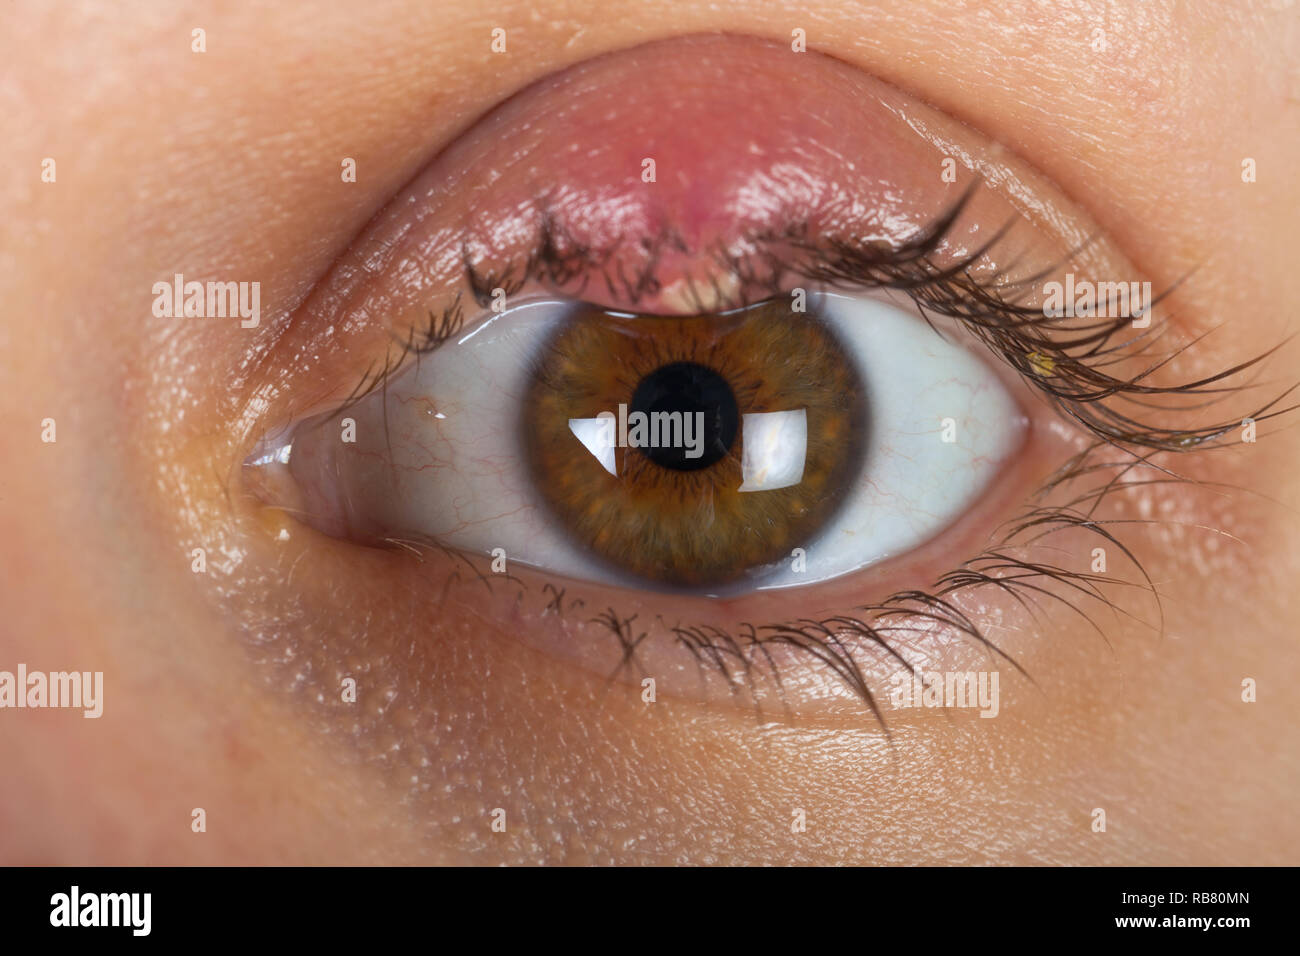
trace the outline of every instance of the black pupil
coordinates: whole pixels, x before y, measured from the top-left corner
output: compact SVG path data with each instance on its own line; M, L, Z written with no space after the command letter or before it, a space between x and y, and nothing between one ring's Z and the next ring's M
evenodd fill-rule
M740 419L737 403L731 388L721 376L707 367L692 362L677 362L665 365L646 376L635 389L629 408L629 417L637 412L644 413L651 424L648 434L659 438L659 447L639 447L640 451L656 464L669 469L688 471L706 468L726 455L737 435ZM674 419L667 417L673 413L680 413L680 429Z

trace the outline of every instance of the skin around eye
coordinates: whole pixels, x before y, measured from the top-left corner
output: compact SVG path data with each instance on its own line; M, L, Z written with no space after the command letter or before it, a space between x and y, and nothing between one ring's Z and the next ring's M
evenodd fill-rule
M1062 583L1044 585L1081 603L1093 623L1042 595L1030 620L991 587L963 608L1033 676L1032 685L996 656L945 660L901 630L886 638L922 669L1002 670L998 718L971 722L945 708L892 708L894 666L876 682L890 739L859 705L838 718L756 721L747 708L707 705L604 680L517 640L560 616L516 605L509 581L486 586L464 562L368 549L327 536L246 494L239 464L271 428L341 404L409 318L382 306L425 268L414 244L386 256L367 225L423 208L414 181L498 103L587 58L641 57L637 45L696 30L759 33L793 100L823 52L897 85L899 125L877 128L880 148L911 133L934 147L913 156L917 193L960 191L977 168L990 194L1016 193L1050 225L1084 206L1163 290L1178 281L1176 325L1219 330L1183 356L1212 376L1287 339L1300 271L1293 269L1296 137L1289 3L1239 5L1226 32L1222 6L1151 0L1072 5L914 0L824 5L795 19L788 4L380 2L360 19L347 4L178 6L178 17L19 5L9 11L7 142L16 161L2 188L6 429L0 431L5 669L104 670L104 716L5 711L0 744L9 782L0 792L8 863L830 863L1278 864L1295 863L1297 656L1297 437L1287 420L1259 421L1257 442L1130 467L1095 512L1160 584L1167 626L1154 629L1136 579L1113 610ZM1030 452L1058 433L1064 446L994 481L983 504L929 547L834 594L804 590L795 607L722 601L727 631L874 605L895 579L922 586L989 545L988 525L1033 503L1064 507L1087 486L1023 497L1069 459L1076 428L1026 393ZM262 281L262 324L154 316L150 288L178 272L195 279ZM678 63L639 73L643 105L681 81L729 89L737 115L754 116L741 83L703 74L714 57L696 47ZM620 599L614 607L628 641L667 623L708 624L695 605ZM1111 575L1127 576L1117 544L1092 537L1032 551L1041 566L1090 571L1104 547ZM577 645L607 606L595 588L560 601ZM881 162L863 202L890 209L899 169ZM311 293L351 269L355 305ZM1295 342L1258 379L1291 384ZM501 169L510 140L482 144L483 169ZM490 53L489 22L509 29L509 53ZM1020 207L978 218L985 237ZM808 53L791 54L791 27L806 27ZM619 645L612 631L593 625L587 643ZM192 832L190 811L206 807L209 833ZM57 419L57 443L37 439L42 419ZM1244 394L1232 391L1212 420L1226 420ZM194 26L207 29L208 52L190 51ZM635 202L640 163L618 202ZM944 156L955 159L958 183L942 181ZM509 817L506 833L489 828L496 807ZM356 181L339 181L343 159L355 160ZM806 811L807 831L791 832L793 809ZM1062 187L1042 189L1028 162ZM1100 487L1120 471L1092 471Z

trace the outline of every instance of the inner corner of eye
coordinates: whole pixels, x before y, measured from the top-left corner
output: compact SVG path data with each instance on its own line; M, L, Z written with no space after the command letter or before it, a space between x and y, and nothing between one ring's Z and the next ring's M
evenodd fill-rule
M973 504L1019 445L1021 422L1018 406L988 363L939 336L914 312L876 297L816 293L781 297L723 313L672 316L614 313L589 304L555 300L523 302L430 354L345 410L311 418L249 459L249 468L272 470L283 479L273 492L290 497L293 510L324 532L363 543L424 542L468 554L499 555L557 576L614 585L721 595L802 585L839 577L914 548L941 533Z

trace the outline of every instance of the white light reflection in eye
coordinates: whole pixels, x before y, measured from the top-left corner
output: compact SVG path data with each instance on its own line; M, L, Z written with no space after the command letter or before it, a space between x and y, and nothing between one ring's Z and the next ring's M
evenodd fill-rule
M591 418L568 419L568 428L609 474L617 476L616 457L616 445L612 430L608 426L609 419L602 416Z
M743 443L742 470L743 482L737 491L744 492L775 490L796 485L802 480L805 463L807 440L807 420L806 409L767 413L750 413L742 415L742 439Z
M807 419L806 408L770 413L750 413L742 415L742 484L738 490L742 492L769 491L793 486L802 481L807 449ZM568 419L569 430L609 474L617 476L616 450L618 443L612 425L614 416L609 412L596 417Z

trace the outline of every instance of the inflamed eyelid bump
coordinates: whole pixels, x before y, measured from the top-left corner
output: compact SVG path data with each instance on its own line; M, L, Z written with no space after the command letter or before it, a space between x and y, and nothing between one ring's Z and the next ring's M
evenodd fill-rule
M970 168L979 151L969 130L955 129L956 144L933 143L924 109L902 93L842 62L816 54L792 55L787 48L751 38L693 37L596 58L542 80L501 104L443 151L355 242L307 303L307 315L379 323L394 331L418 327L460 295L470 308L517 294L524 261L540 264L546 290L612 309L639 313L692 314L766 297L745 285L770 285L784 239L833 238L890 245L904 243L969 195L962 222L948 230L936 262L953 261L979 247L1014 211L1004 196L971 187L989 174L1015 184L1016 177L991 161ZM1054 215L1060 236L1035 235L1042 256L1056 256L1080 245L1092 226ZM647 82L647 77L673 77L672 82Z

